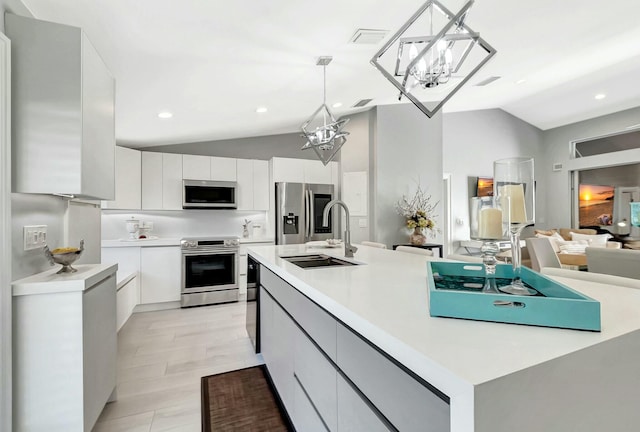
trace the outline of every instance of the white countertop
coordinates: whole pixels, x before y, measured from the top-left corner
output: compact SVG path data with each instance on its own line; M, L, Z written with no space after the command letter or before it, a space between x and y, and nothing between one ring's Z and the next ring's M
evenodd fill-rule
M281 256L320 252L343 258L343 248L310 249L304 245L285 245L281 246L253 246L249 248L249 254L333 315L423 378L451 396L468 391L469 386L477 385L640 329L640 290L562 278L555 279L601 302L602 332L593 332L434 317L429 316L426 262L441 259L358 245L354 260L366 264L357 266L303 269L280 258Z
M78 271L74 273L55 274L60 270L61 266L57 264L51 268L53 269L12 282L12 290L13 296L45 294L84 291L109 276L116 273L118 266L117 264L89 264L73 265Z
M181 238L158 238L154 239L143 239L135 240L121 239L101 240L101 247L105 248L126 247L150 247L173 246L180 246ZM272 237L251 237L247 238L239 238L239 244L265 243L270 243L276 240Z
M101 240L101 247L105 248L114 247L146 247L169 246L180 246L181 238L158 238L154 239L145 239L133 240L123 239Z
M239 242L240 244L261 243L270 243L275 242L275 238L271 237L249 237L247 238L239 238Z

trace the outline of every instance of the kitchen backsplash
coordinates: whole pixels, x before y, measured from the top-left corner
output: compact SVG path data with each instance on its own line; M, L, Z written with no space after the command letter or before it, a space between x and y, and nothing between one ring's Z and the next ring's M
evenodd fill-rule
M267 235L267 212L253 211L219 210L194 210L172 211L137 211L103 210L102 215L102 239L110 240L123 238L127 238L126 220L134 217L139 220L153 222L153 230L149 235L164 238L173 238L207 236L235 236L242 237L242 226L246 218L262 226L263 237ZM250 234L255 236L252 224L250 224Z

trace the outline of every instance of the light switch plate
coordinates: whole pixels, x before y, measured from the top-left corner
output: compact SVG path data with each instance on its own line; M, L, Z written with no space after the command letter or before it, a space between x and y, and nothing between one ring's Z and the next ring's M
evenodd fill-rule
M31 226L24 226L23 229L24 246L24 250L30 250L43 248L47 243L47 225L33 225Z

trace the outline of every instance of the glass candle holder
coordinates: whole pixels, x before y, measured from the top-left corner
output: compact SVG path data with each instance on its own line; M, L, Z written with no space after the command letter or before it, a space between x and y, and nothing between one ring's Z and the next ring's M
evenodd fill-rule
M511 244L513 273L513 279L510 285L499 287L499 291L517 295L536 295L536 291L525 286L521 277L521 257L520 238L522 230L535 222L535 199L534 162L533 158L512 158L494 161L494 195L500 203L506 206L508 201L509 212L503 212L503 220L509 224L509 228Z
M499 202L492 197L471 197L470 210L471 219L470 230L471 239L482 241L481 251L485 270L485 281L482 292L489 293L499 293L495 279L495 271L497 262L496 255L500 250L497 241L505 237L508 225L504 223L503 213L503 209Z

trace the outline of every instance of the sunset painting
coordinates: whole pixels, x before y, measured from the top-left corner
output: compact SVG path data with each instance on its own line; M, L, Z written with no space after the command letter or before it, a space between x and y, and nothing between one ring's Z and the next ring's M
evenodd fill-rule
M580 184L579 189L579 226L612 225L613 201L615 188L611 186L607 186Z

